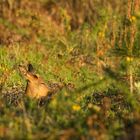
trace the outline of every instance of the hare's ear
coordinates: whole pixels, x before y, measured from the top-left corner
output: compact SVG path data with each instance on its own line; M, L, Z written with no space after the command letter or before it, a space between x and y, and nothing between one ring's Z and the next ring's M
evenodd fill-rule
M26 75L27 71L26 68L21 65L18 66L20 67L18 67L21 74Z
M34 72L34 68L33 68L32 64L29 63L28 66L28 71L30 72Z

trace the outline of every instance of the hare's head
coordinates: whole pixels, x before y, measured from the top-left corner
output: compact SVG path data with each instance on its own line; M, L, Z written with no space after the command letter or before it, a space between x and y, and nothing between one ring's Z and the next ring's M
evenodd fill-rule
M19 65L19 70L23 77L26 77L24 78L30 81L33 81L38 79L38 76L35 74L34 74L32 65L30 64L28 64L28 69L24 66L23 65Z
M32 98L36 98L38 99L44 97L48 95L48 91L49 91L48 87L44 81L39 75L35 74L34 74L32 65L30 63L28 66L28 70L25 66L19 65L19 70L23 77L26 77L24 78L28 81L27 84L25 93L30 97Z

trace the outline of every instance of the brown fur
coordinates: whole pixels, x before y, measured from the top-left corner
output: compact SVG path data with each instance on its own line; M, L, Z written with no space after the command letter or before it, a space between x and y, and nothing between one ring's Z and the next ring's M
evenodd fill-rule
M27 82L27 84L25 93L28 97L33 98L39 99L44 97L48 95L49 91L48 87L44 81L41 77L37 75L32 72L29 71L24 67L20 65L19 66L19 70L22 75L26 78Z

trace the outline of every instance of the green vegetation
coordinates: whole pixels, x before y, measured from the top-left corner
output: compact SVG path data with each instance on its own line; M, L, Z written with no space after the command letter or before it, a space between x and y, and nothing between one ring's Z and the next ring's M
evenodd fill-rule
M6 0L0 2L0 139L21 139L76 140L88 140L92 139L103 140L140 140L140 109L139 105L140 99L140 51L139 47L140 33L140 2L137 0L120 0L116 1L112 0L77 0L76 2L72 0L40 0L36 1L32 0ZM58 84L62 84L63 88L53 95L52 98L45 100L43 105L39 105L39 101L28 99L24 94L26 83L25 79L20 74L18 68L19 64L26 64L30 63L34 66L36 73L43 77L48 85Z

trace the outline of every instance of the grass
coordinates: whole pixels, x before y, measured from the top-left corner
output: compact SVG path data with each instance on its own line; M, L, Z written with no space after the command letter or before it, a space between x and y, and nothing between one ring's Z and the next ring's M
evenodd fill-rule
M94 139L101 140L129 140L133 139L138 140L140 137L139 132L140 128L139 91L139 46L138 42L139 38L139 12L136 7L130 13L129 9L124 6L122 2L116 2L113 8L112 1L106 2L101 6L100 2L95 2L97 8L93 9L96 12L92 15L94 18L90 18L91 12L87 16L85 11L80 17L83 22L80 23L75 19L74 14L70 14L71 10L69 7L72 3L67 7L65 2L60 1L61 9L58 4L52 6L56 7L54 14L43 7L52 0L46 1L42 0L37 2L31 1L29 2L23 1L19 7L14 8L9 18L8 13L8 5L4 5L4 9L7 13L2 13L0 20L0 97L0 139L34 139L67 140L71 139L78 140ZM45 80L48 85L61 84L63 88L59 90L50 98L46 98L43 105L39 105L39 101L29 99L24 94L26 85L26 81L20 74L18 68L19 63L27 65L28 63L32 64L36 72ZM130 7L132 3L128 1L127 6ZM81 12L89 6L87 0L87 7L82 9ZM84 20L86 16L88 23ZM81 7L86 6L81 3ZM55 14L59 17L55 19ZM77 11L75 16L79 14L76 8ZM104 6L108 3L108 6Z

